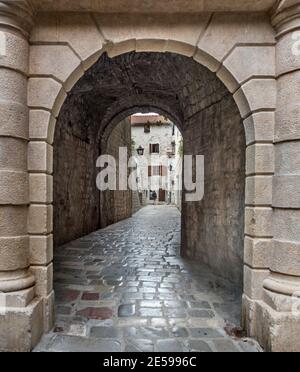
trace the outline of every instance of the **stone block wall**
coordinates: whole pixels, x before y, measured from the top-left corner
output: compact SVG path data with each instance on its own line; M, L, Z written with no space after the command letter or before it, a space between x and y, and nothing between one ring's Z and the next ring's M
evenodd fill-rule
M118 186L116 191L112 191L108 190L100 193L100 211L101 209L100 223L101 229L109 225L130 217L131 217L133 209L133 205L132 201L133 197L131 190L120 190ZM127 117L117 125L112 131L108 139L106 148L101 152L112 156L117 160L117 173L119 169L118 162L119 164L119 147L127 147L128 155L128 159L131 155L131 125L130 121ZM130 174L130 170L128 170L128 174ZM118 184L118 177L117 179L117 186Z
M94 231L99 227L100 217L100 204L99 191L96 186L96 181L97 173L96 162L99 155L99 148L95 134L95 119L90 112L85 112L82 108L81 101L73 97L69 97L60 114L56 127L54 143L54 245L58 246Z
M130 156L131 146L131 128L128 119L121 122L112 132L107 143L107 149L101 150L97 134L98 124L97 116L93 114L93 110L83 110L80 98L73 96L69 96L59 116L56 128L54 144L54 245L58 246L88 234L96 230L131 216L132 212L132 197L130 191L111 191L100 193L96 185L96 180L99 170L96 166L96 161L101 152L112 155L117 159L119 146L128 147Z
M139 191L133 191L132 194L132 212L133 214L139 211L142 207L142 202L143 194L138 192Z
M202 261L207 264L220 275L233 281L238 289L242 290L243 280L244 225L245 175L245 151L246 147L244 130L241 118L235 103L220 82L211 82L211 89L212 93L206 106L190 118L184 134L184 142L185 154L196 154L205 156L205 191L203 200L198 202L183 202L183 243L182 252L184 256Z

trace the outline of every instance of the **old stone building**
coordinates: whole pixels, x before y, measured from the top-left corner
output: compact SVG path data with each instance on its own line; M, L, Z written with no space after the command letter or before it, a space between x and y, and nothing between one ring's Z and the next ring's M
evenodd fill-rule
M148 204L154 202L152 195L155 192L159 203L179 204L181 188L179 180L182 175L182 158L179 154L180 147L182 140L180 132L172 122L166 118L154 113L145 115L137 114L131 117L132 131L132 137L138 170L139 176L139 188L143 195L144 203Z
M53 239L64 239L64 226L56 225L53 231L53 219L66 218L75 229L67 239L87 233L87 228L99 228L99 205L92 181L96 154L106 148L112 130L128 116L138 112L157 112L171 119L183 133L185 154L202 154L206 156L205 198L200 202L184 202L182 212L182 256L205 263L226 280L230 278L243 293L243 326L249 336L255 338L267 351L300 351L300 321L299 304L300 282L300 145L300 0L215 0L111 1L18 0L0 2L0 327L0 351L30 351L54 325L53 254ZM73 219L79 208L83 212L84 220ZM84 196L77 196L84 188ZM66 184L73 177L72 185Z

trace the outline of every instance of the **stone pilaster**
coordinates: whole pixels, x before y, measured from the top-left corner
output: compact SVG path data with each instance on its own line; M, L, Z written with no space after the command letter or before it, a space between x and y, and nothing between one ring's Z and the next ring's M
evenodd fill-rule
M257 314L258 322L257 331L258 337L268 350L277 351L300 351L300 210L300 4L285 9L281 7L273 13L272 21L277 34L277 48L276 53L277 63L277 102L275 132L275 174L273 180L273 230L274 236L270 266L271 275L264 282L263 302L258 305Z
M40 323L42 307L39 300L35 298L34 284L35 280L29 269L29 241L28 230L29 178L27 165L28 143L28 130L29 124L27 102L27 83L29 51L28 35L32 21L32 10L26 1L0 1L0 160L0 350L15 351L26 351L31 349L41 334Z

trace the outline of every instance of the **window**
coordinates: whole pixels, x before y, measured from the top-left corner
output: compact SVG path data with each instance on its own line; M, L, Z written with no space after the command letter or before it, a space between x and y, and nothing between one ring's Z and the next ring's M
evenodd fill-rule
M176 143L174 142L172 142L172 154L175 155L176 153Z
M161 172L160 166L153 166L152 173L153 171L153 176L160 176L161 174L160 170Z
M167 173L167 167L164 166L160 166L160 175L163 176L167 176L168 171Z
M166 176L167 174L167 167L163 166L149 166L148 169L148 175L149 177L154 176Z
M150 133L151 131L150 123L149 125L148 123L144 125L144 133Z
M149 151L150 149L150 154L155 154L153 153L159 154L160 150L160 148L159 144L150 144Z

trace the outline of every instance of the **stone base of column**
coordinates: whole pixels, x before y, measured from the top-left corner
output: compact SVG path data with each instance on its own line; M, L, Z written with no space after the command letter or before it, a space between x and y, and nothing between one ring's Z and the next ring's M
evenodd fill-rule
M48 333L49 332L53 329L55 321L55 298L54 291L52 291L48 296L43 299L44 303L43 305L44 313L44 333Z
M300 303L298 299L264 290L263 301L254 301L245 296L243 300L243 324L249 336L254 337L267 352L300 352L300 340L299 336L300 332Z
M43 317L44 313L44 299L37 297L34 298L34 290L32 288L18 292L6 294L0 293L0 352L29 352L36 346L43 334L44 330L44 321Z
M256 319L256 307L257 303L258 302L254 301L244 294L243 296L242 313L242 326L244 330L246 330L248 336L251 337L255 337Z

